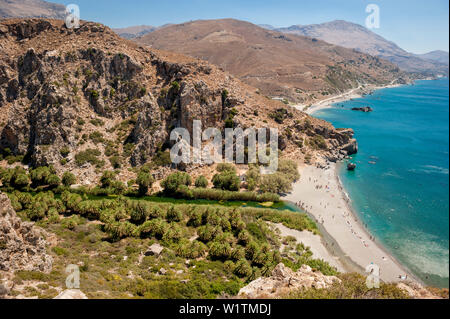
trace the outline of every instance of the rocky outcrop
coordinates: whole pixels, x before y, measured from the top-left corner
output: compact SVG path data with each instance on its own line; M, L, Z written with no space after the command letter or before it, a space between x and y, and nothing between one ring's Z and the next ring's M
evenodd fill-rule
M35 227L33 223L27 222L23 222L17 217L16 213L12 207L9 198L4 194L0 194L0 271L9 272L13 272L18 270L22 270L46 272L50 272L52 267L53 258L46 253L46 242L40 230Z
M440 299L442 298L438 296L422 286L420 284L413 282L403 283L403 282L397 284L397 288L399 288L409 295L411 298L416 299Z
M0 148L9 149L13 155L21 155L33 166L52 165L60 175L68 169L81 178L80 183L88 185L96 182L100 170L116 169L111 156L124 172L131 167L146 164L160 151L171 147L174 142L169 139L171 129L178 127L185 128L192 133L193 120L201 120L203 129L212 127L221 130L226 126L242 128L279 128L279 149L299 160L309 154L319 152L336 161L356 152L358 146L351 130L337 130L327 122L315 119L299 111L255 93L255 89L247 86L223 71L203 61L144 48L120 38L106 27L95 23L83 22L78 30L67 29L62 22L32 19L14 19L0 22L0 29L4 37L0 37L0 47L5 48L0 53ZM77 154L89 152L93 154L88 161L77 159ZM273 114L289 114L286 116L273 118Z
M309 266L303 265L296 273L282 264L279 264L273 271L271 276L266 278L263 277L253 281L245 287L240 290L238 296L244 298L257 299L276 298L287 294L291 291L304 288L316 288L318 289L330 287L335 282L341 282L341 280L334 276L326 276L319 272L315 272Z
M367 107L358 107L352 108L352 111L360 111L366 113L373 112L373 109L369 106L365 106Z
M88 299L87 297L81 290L77 289L67 289L62 292L57 296L54 298L52 299L61 299L65 300L78 299Z

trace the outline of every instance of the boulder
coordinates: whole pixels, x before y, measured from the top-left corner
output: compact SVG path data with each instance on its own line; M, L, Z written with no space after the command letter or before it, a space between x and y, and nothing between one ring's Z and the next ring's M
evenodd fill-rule
M265 298L277 298L285 296L292 291L304 288L315 288L320 289L329 287L336 282L341 283L340 279L334 276L326 276L319 272L313 271L310 266L304 265L296 272L295 272L281 263L275 267L271 277L262 277L255 280L240 290L238 296L242 298L258 299Z
M87 297L81 290L77 289L67 289L62 292L57 296L54 298L52 299L63 299L67 300L72 299L88 299Z
M147 251L145 253L146 256L159 256L163 250L164 248L164 247L158 244L153 244L153 245L149 247Z
M347 155L352 155L357 153L358 151L358 144L356 139L351 139L349 143L343 146L341 149L347 153Z

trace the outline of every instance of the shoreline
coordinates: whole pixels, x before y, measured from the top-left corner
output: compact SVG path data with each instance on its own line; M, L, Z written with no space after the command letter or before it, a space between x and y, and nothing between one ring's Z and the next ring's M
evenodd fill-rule
M377 90L398 87L408 84L394 84L392 83L387 85L381 86L368 86L364 87L360 86L357 88L352 89L345 92L317 102L309 107L310 108L305 109L305 105L300 104L292 106L295 108L306 113L306 114L311 115L316 112L323 109L332 108L334 104L354 99L360 98Z
M338 166L332 162L324 169L309 165L298 167L302 178L294 184L293 191L284 198L296 204L301 202L300 206L317 224L323 236L323 240L327 249L344 267L347 272L357 272L364 274L367 266L373 263L380 267L380 279L384 282L406 282L411 281L424 285L413 273L394 258L384 246L375 239L362 223L351 205L351 201L340 182L338 174ZM399 276L407 276L407 280L402 280Z

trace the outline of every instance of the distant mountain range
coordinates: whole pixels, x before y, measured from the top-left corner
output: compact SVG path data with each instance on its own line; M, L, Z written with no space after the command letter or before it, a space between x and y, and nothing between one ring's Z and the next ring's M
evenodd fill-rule
M353 49L388 60L396 64L402 69L409 72L415 72L427 74L443 74L448 75L448 52L440 51L436 51L423 55L415 55L404 50L394 43L385 39L361 25L341 20L337 20L331 22L309 25L295 25L285 28L278 28L273 30L285 33L305 36L322 40L334 44Z
M444 64L449 65L449 52L444 51L440 50L436 50L428 53L416 55L419 57L426 60L436 61Z
M113 28L112 30L120 36L127 39L131 39L135 38L140 37L146 34L154 31L162 27L158 27L146 25L142 25L138 26L134 26L125 28Z
M326 42L355 50L385 59L397 65L403 70L409 72L419 73L424 76L448 75L449 67L449 53L444 51L434 51L424 54L415 54L407 52L394 43L385 39L361 25L341 20L338 20L330 22L310 25L295 25L284 28L276 28L267 24L261 24L260 27L268 30L281 32L287 34L292 34L304 36L325 41ZM65 14L65 8L63 5L51 3L40 0L0 0L0 18L21 17L35 17L63 19ZM134 39L145 36L147 34L166 27L171 26L171 24L158 27L145 25L114 29L113 30L122 37L128 39Z
M13 18L18 17L41 18L64 19L65 15L65 6L60 4L50 3L45 1L39 0L0 0L0 18Z
M400 78L407 80L407 75L401 72L398 67L391 63L369 55L319 40L267 30L251 23L232 19L221 20L201 20L165 27L135 39L139 43L149 45L154 48L188 55L211 62L238 77L246 83L260 89L264 95L285 97L298 102L307 103L327 95L341 92L367 84L388 84Z

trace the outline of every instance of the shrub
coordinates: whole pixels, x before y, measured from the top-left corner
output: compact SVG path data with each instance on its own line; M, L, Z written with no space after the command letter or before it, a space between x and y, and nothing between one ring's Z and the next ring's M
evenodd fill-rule
M78 166L82 166L87 163L98 166L101 166L101 162L98 158L101 154L100 150L94 149L87 149L87 150L79 152L79 153L75 155L75 161Z
M236 169L234 165L230 163L219 163L216 168L217 172L232 172L236 173Z
M195 182L195 187L200 188L206 188L208 185L208 181L205 176L202 175L198 177Z
M168 210L166 216L166 218L168 222L179 222L182 220L183 216L181 212L174 206L171 206Z
M94 144L104 143L104 138L102 133L97 131L95 131L89 135L89 137Z
M230 244L222 242L213 242L209 250L209 256L214 260L226 260L230 258L232 253L232 249L230 245Z
M76 182L76 178L74 174L70 172L64 172L64 173L62 177L62 181L63 185L68 187L75 184Z
M14 177L13 184L16 189L22 189L29 185L30 182L28 176L25 174L21 173Z
M101 187L102 188L110 188L113 186L115 179L116 175L115 172L111 171L104 171L100 179Z
M181 257L185 258L196 259L202 257L205 253L207 249L207 247L202 243L198 241L188 242L190 241L187 241L180 243L178 247L176 249L176 254Z
M293 116L293 114L286 109L282 108L281 108L269 114L269 117L273 119L276 122L280 124L283 124L284 120L288 118L292 118Z
M187 173L177 172L176 173L170 174L166 179L162 181L161 185L163 188L165 193L171 195L175 195L177 192L180 186L184 185L185 186L190 186L192 182L192 179Z
M153 164L157 167L171 166L172 162L170 155L170 152L168 152L158 151L156 155L152 158L152 164Z
M30 175L32 183L35 186L42 186L47 184L47 178L52 174L54 174L54 171L48 167L44 166L40 167L38 167L35 169L31 171Z
M60 153L62 157L63 156L64 158L68 156L70 152L70 149L67 147L62 147L64 148L60 149Z
M28 210L27 211L27 216L30 220L35 221L41 220L42 219L46 217L46 215L48 208L47 204L43 202L39 201L34 201L32 207Z
M253 191L256 190L259 185L261 180L261 176L260 171L258 168L258 167L253 166L251 167L250 167L246 174L246 178L247 188L249 191Z
M140 196L143 196L147 194L148 190L152 185L154 181L154 180L153 176L149 173L144 171L140 171L142 172L139 172L136 182L138 184L139 188L139 190L138 191Z
M187 190L180 187L177 192L177 196L190 199L202 199L222 201L245 201L268 202L279 202L280 200L279 196L272 193L268 193L258 194L254 192L240 192L230 191L215 189L199 188L193 189L188 189L189 193L187 194L184 192Z
M235 266L234 272L237 276L242 278L247 277L249 277L252 273L252 269L248 262L244 259L242 259L238 261Z
M215 175L212 180L213 183L215 188L225 190L234 191L238 191L240 188L240 179L236 174L235 172L231 171L223 171L222 173L218 174Z
M59 186L61 182L60 178L55 174L50 174L47 179L47 183L50 187L55 188Z
M298 167L297 163L291 160L286 159L282 159L279 161L278 168L278 172L279 172L285 175L287 179L293 182L298 180L300 177L300 175L298 171Z
M132 209L130 216L130 218L131 222L136 223L134 224L140 225L144 223L149 216L150 214L150 209L147 203L139 201L135 201L137 202L133 202Z
M292 188L291 183L286 177L284 174L276 173L274 174L266 175L262 177L260 186L260 190L264 192L277 193L279 193L277 194L289 192Z

